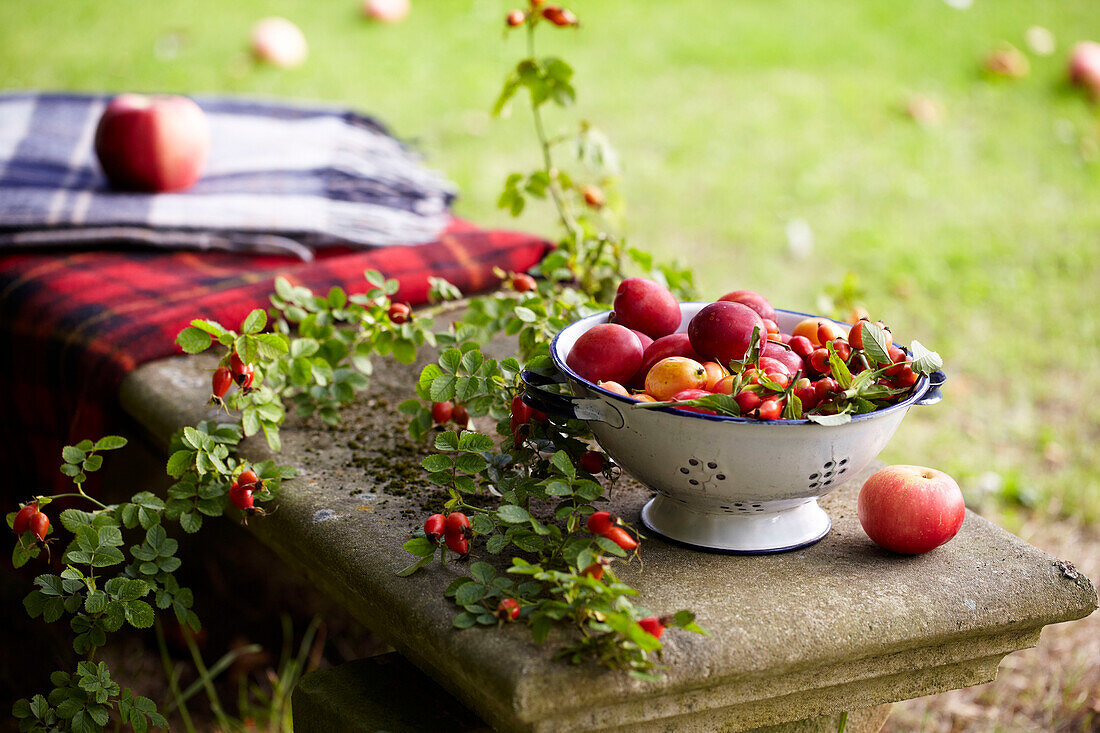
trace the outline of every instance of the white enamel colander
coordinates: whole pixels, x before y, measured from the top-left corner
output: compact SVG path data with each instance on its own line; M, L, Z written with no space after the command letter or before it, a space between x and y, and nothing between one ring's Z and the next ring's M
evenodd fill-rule
M939 403L943 372L922 377L906 400L874 412L856 416L847 424L827 427L805 420L767 421L687 412L670 408L631 409L635 401L601 388L579 376L566 365L566 357L579 336L593 326L608 321L607 311L577 321L560 331L551 344L551 356L560 373L556 380L525 371L525 403L551 414L585 420L602 448L628 473L657 494L642 509L641 521L651 532L695 549L733 553L769 553L796 549L817 542L828 533L832 522L816 501L871 462L886 445L910 407ZM778 310L776 318L781 331L789 333L808 314ZM686 331L691 318L708 303L682 303L680 332ZM555 381L568 383L572 398L542 388Z

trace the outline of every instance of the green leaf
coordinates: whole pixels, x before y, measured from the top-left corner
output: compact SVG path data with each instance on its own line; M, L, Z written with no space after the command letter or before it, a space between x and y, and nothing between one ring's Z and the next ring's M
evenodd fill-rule
M282 334L276 333L262 333L254 336L253 341L255 345L256 352L262 360L272 360L288 353L289 349L288 341L287 337Z
M399 362L405 364L410 364L416 361L417 351L417 347L415 343L408 339L401 338L394 341L392 353L395 359Z
M468 612L464 611L456 616L453 621L454 626L459 629L464 629L472 627L476 624L476 616Z
M227 331L220 324L215 321L200 319L195 319L190 322L190 325L207 333L216 338L221 336Z
M943 368L943 358L936 352L930 350L925 347L918 341L915 340L911 342L910 349L912 356L912 369L919 374L926 375L930 374Z
M576 469L568 454L563 449L555 453L551 458L551 463L558 471L571 479L576 477Z
M503 551L509 542L506 536L497 534L490 537L486 544L486 550L492 554L498 554Z
M426 557L434 555L437 549L437 545L426 537L415 537L403 543L403 548L412 555L422 557Z
M192 326L184 329L177 335L176 342L185 353L192 354L199 353L210 347L211 343L211 336L204 331Z
M475 580L484 585L489 585L493 580L496 574L493 566L488 563L482 561L478 561L471 564L470 569L470 574ZM460 601L460 605L464 605Z
M456 466L458 470L470 474L477 474L486 469L488 465L487 461L481 456L475 453L462 453L457 457Z
M462 353L457 349L453 348L449 348L442 353L438 360L440 366L444 372L451 374L456 374L461 365Z
M402 577L406 577L410 576L429 563L434 559L434 555L421 557L413 563L407 566L396 573L397 576Z
M126 621L136 628L142 629L151 627L155 619L155 614L151 606L145 602L140 600L136 600L125 603L124 612Z
M102 456L93 454L88 456L83 462L82 467L85 472L95 472L102 466L103 460Z
M84 604L84 609L87 613L96 614L103 612L106 608L108 599L106 593L101 590L95 590L90 592L85 599Z
M466 606L475 603L483 598L486 592L486 588L483 584L476 582L468 583L462 586L456 591L455 598L455 603L461 606Z
M126 446L128 442L126 438L119 436L109 435L101 438L94 444L94 450L100 451L105 450L115 450Z
M62 457L65 462L71 464L80 464L85 460L86 452L74 446L65 446L62 450Z
M459 437L455 432L447 431L437 435L435 441L435 449L445 451L454 451L458 450L459 444Z
M266 311L262 309L255 309L248 314L241 325L240 331L245 334L256 334L263 330L267 323L267 318Z
M531 520L531 516L528 511L519 506L511 504L503 504L497 509L497 514L501 521L512 524L517 524L526 523Z
M470 453L479 453L492 450L494 446L492 439L474 431L463 430L457 446L457 450Z
M179 521L182 528L187 532L193 534L201 529L203 522L203 518L201 514L197 512L184 512L179 517Z
M450 456L436 453L428 456L422 461L422 465L425 470L429 472L448 471L454 466L454 462Z
M94 518L93 514L81 510L73 509L67 509L61 512L59 518L63 526L70 532L74 533L82 526L91 526Z
M892 363L888 350L889 344L884 331L876 324L866 320L861 329L863 349L867 356L871 360L873 365L887 365Z

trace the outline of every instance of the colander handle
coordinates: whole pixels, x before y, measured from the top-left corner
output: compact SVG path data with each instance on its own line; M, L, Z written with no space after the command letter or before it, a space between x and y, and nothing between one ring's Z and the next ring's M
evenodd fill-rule
M605 422L616 428L622 427L624 423L623 415L615 408L598 399L587 399L567 396L551 392L541 388L546 385L564 382L564 377L557 379L528 370L523 370L520 377L526 387L521 399L529 406L558 418Z
M923 406L938 404L942 399L941 387L946 382L946 374L941 370L932 373L929 377L930 386L928 390L922 398L915 404Z

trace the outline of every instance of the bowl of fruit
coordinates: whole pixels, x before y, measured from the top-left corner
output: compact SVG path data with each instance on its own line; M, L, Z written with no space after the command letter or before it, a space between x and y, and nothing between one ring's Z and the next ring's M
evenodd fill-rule
M612 310L577 320L556 334L549 351L557 374L525 372L524 402L547 413L586 421L600 446L628 473L657 494L642 509L641 521L651 532L692 548L727 553L766 553L792 550L818 542L828 533L832 522L816 501L862 469L881 452L911 406L936 404L945 378L939 356L914 341L908 349L898 346L884 323L862 319L853 324L772 307L762 295L747 291L733 291L714 303L678 302L664 286L639 277L621 283Z

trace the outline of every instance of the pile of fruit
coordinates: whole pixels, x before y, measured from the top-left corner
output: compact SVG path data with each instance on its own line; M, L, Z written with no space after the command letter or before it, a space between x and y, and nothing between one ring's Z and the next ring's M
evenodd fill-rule
M578 338L565 359L568 366L582 378L612 392L637 400L639 408L668 406L696 412L770 420L804 418L824 424L847 422L852 414L871 412L906 398L922 376L942 367L940 357L914 341L908 351L893 344L890 330L884 323L863 318L851 326L820 317L805 318L789 333L780 332L775 310L765 297L752 291L736 290L703 307L690 321L686 332L677 332L682 320L680 304L666 287L645 278L628 278L619 285L609 321L592 327Z

